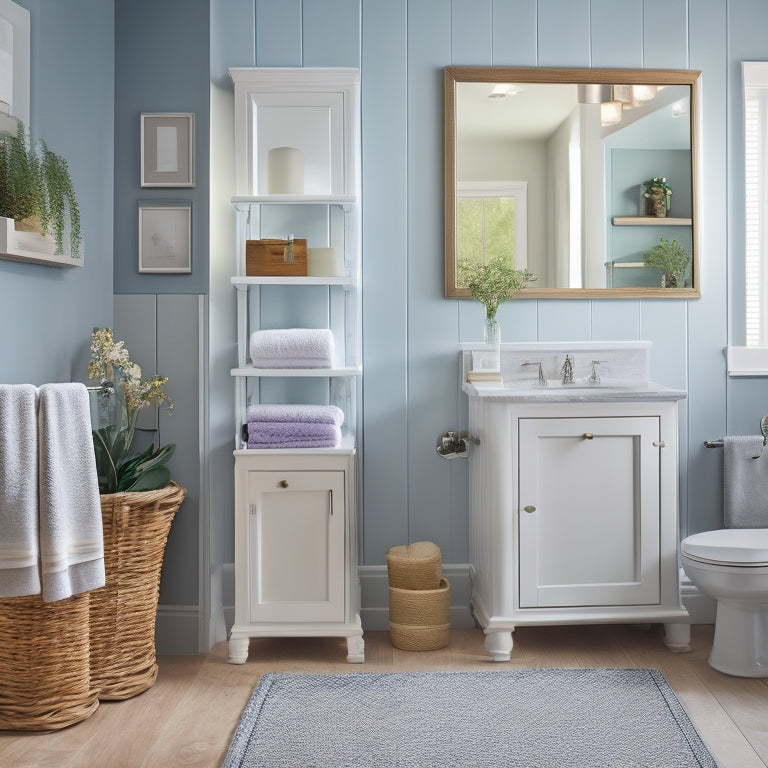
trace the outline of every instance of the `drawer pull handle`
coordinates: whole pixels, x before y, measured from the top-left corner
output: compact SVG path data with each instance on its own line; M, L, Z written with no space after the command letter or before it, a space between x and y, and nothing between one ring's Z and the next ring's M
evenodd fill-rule
M536 507L532 505L528 505L524 507L524 511L528 513L532 513L536 511Z
M583 438L587 440L591 440L594 439L594 434L590 432L586 432L585 434L584 432Z
M287 480L281 480L278 482L278 486L281 488L288 488L288 484L289 485Z

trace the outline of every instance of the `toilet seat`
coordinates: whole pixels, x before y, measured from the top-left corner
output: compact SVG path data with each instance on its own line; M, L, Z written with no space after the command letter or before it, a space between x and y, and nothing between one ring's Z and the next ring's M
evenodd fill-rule
M715 565L725 565L745 567L768 567L768 528L757 529L724 529L693 534L682 541L681 548L682 554L692 560Z

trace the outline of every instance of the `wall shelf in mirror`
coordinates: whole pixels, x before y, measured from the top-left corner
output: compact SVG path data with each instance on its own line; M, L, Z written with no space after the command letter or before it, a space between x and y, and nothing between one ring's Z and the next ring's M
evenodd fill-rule
M697 216L698 212L700 71L684 70L480 67L446 67L444 71L445 269L445 297L468 298L469 290L457 283L457 264L461 258L484 259L500 254L537 275L535 283L516 294L516 298L699 298ZM645 252L657 245L662 234L655 227L665 227L662 236L675 238L690 256L683 288L660 288L657 269L619 270L622 275L632 274L632 285L608 280L611 262L643 262ZM499 200L499 208L512 211L501 228L488 215L488 199L473 201L468 187L517 186L526 195L524 221L515 222L517 201ZM639 216L645 179L664 178L671 188L675 217ZM520 225L526 227L525 253L519 253L515 233ZM613 107L620 119L607 119L607 106Z

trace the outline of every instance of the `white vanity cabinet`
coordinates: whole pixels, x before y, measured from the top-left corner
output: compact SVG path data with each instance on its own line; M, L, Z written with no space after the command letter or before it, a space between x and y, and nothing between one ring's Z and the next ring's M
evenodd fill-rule
M473 612L486 634L486 648L497 661L509 660L514 628L523 625L613 623L665 623L667 647L675 651L689 650L689 616L681 603L678 559L677 402L685 393L641 381L637 386L584 385L536 388L528 378L499 386L463 385L469 397L470 473L470 558L473 571Z
M357 415L362 373L360 276L359 71L349 68L234 68L229 71L235 84L235 130L236 194L231 197L236 219L238 274L230 278L237 295L237 365L230 370L235 382L235 617L229 640L229 662L245 663L250 638L264 636L327 636L346 637L349 662L364 662L363 632L359 613L360 595L357 567L357 496L356 467L360 452L361 427ZM332 447L247 447L247 406L261 403L335 405L344 413L340 443ZM333 337L331 365L323 368L254 367L248 345L254 331L275 328L329 328ZM303 240L307 250L307 274L247 275L248 241L295 239ZM301 167L281 168L292 186L282 177L276 191L273 152L280 158L301 156ZM325 255L311 269L311 251Z

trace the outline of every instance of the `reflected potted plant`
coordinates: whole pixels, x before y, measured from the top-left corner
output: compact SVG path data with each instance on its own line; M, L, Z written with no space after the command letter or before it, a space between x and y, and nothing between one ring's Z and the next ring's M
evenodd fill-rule
M14 219L14 231L38 232L44 236L50 233L55 243L54 252L58 254L64 253L66 238L72 257L79 257L82 243L79 208L74 187L66 160L52 151L42 139L33 142L24 123L18 120L16 133L0 132L0 217Z
M655 177L642 183L643 189L643 197L645 201L645 211L646 215L656 217L666 217L670 209L672 190L665 177Z
M684 279L684 274L690 259L687 250L675 240L668 240L662 237L657 245L643 253L645 265L655 267L662 270L661 286L668 288L682 287Z
M90 595L89 630L91 685L99 691L99 700L121 700L134 696L150 688L157 676L155 625L163 558L171 524L185 497L185 489L170 480L170 471L165 465L174 452L174 444L154 448L153 444L136 454L130 453L138 415L144 407L164 405L170 411L174 404L164 389L169 379L156 375L144 377L139 366L132 362L123 342L114 340L111 328L94 329L91 338L91 357L88 369L89 377L102 383L96 397L109 401L109 423L93 430L94 447L100 487L106 585Z

